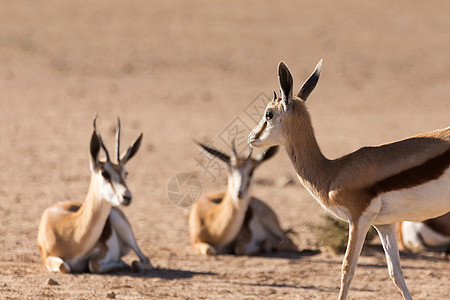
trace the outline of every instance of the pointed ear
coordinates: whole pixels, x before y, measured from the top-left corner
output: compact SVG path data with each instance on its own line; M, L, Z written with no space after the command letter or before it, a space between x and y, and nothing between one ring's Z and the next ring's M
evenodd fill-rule
M279 82L280 86L281 94L281 99L283 106L286 110L291 107L292 102L293 90L292 92L293 83L293 79L291 73L288 68L285 64L284 62L280 62L278 69Z
M319 79L321 71L323 59L321 59L318 63L314 71L310 76L304 83L301 88L297 96L298 97L304 101L306 101L311 92L313 91Z
M124 164L126 164L128 160L129 160L136 154L140 147L143 136L143 133L141 133L137 139L135 141L132 146L128 148L127 152L123 155L120 161Z
M250 146L245 156L245 159L249 159L250 158L253 151L253 148L251 147Z
M260 154L257 160L260 162L263 162L269 159L277 153L279 147L277 146L272 146Z
M231 164L234 166L238 165L237 164L238 158L238 154L236 150L235 141L235 139L234 138L231 142Z
M218 158L224 162L228 165L230 164L230 157L227 155L215 149L209 147L199 142L194 139L193 142L204 150L208 153L214 157Z
M95 130L94 130L91 138L90 145L91 162L90 163L91 169L92 171L96 169L98 166L99 162L98 155L99 157L100 147L100 141L97 135Z

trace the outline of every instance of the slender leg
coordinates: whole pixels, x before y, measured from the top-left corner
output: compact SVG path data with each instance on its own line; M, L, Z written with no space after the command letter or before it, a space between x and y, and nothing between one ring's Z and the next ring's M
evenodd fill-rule
M253 255L259 252L260 252L261 248L260 243L252 239L250 242L246 243L237 243L234 247L234 253L237 255Z
M265 230L267 236L266 240L271 249L283 251L297 251L298 249L297 247L286 234L281 228L279 223L275 215L274 218L264 218L260 220Z
M91 273L105 273L118 271L130 269L130 268L131 267L121 260L115 261L111 260L107 257L107 253L99 253L98 255L92 258L89 262L89 269Z
M119 209L114 208L111 210L110 217L111 225L113 229L116 233L118 237L119 241L127 247L133 249L133 250L139 258L140 261L135 261L131 264L135 270L142 273L143 272L149 271L154 269L149 260L142 252L138 246L135 239L132 229L125 216Z
M406 285L403 273L401 267L398 247L395 230L395 224L388 224L386 225L380 225L374 226L377 230L381 240L386 256L389 274L391 278L394 282L402 294L404 299L412 300L411 296Z
M111 235L108 239L104 240L99 240L96 245L95 249L93 249L92 254L93 256L89 259L88 266L91 273L105 273L119 271L129 269L131 267L121 260L120 249L120 242L116 233L113 229Z
M353 275L354 275L357 263L365 238L367 231L370 226L370 222L365 221L365 222L360 219L356 225L354 222L350 221L349 226L349 236L348 243L343 262L342 266L341 275L341 285L339 297L340 300L343 300L347 298L350 285Z
M238 255L253 255L259 252L264 251L269 249L262 248L263 244L265 245L265 242L267 238L267 232L258 215L253 215L248 222L245 227L243 226L235 241L234 253Z

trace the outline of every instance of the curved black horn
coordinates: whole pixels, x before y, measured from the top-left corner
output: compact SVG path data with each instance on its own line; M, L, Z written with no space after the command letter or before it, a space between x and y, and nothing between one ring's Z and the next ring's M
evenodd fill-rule
M272 99L275 100L277 99L277 95L275 91L273 91L274 98Z
M193 139L193 142L197 145L204 149L205 151L214 156L218 158L227 164L230 164L230 157L227 155L215 149L209 147Z
M246 159L250 158L253 151L253 147L249 147L249 149L246 154L246 158L244 159Z
M120 136L121 124L120 119L118 116L117 121L116 136L116 141L115 148L117 161L120 163Z
M94 118L93 123L94 129L97 135L101 146L105 153L107 161L109 162L110 160L109 154L103 142L100 134L98 130L96 125L96 121L98 116L98 113Z
M236 150L235 141L235 140L234 138L231 142L231 147L232 155L234 158L238 158L238 154Z

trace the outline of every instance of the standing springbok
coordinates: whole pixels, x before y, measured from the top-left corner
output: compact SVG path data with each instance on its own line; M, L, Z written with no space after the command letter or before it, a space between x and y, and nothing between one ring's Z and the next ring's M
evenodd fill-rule
M408 250L412 252L429 251L444 251L448 253L450 252L450 212L445 215L420 222L411 222L407 221L401 222L397 225L397 235L401 250Z
M109 154L96 127L96 117L94 123L94 129L90 143L90 163L91 177L89 189L84 202L61 202L46 209L41 218L38 235L38 243L45 266L51 271L64 273L89 271L95 273L110 272L125 269L130 267L120 259L132 248L140 260L132 263L133 270L143 272L153 269L148 258L142 253L138 247L128 220L118 206L122 205L126 206L131 203L132 196L126 184L125 179L127 175L125 165L136 153L141 145L142 133L128 150L121 156L119 147L120 143L120 119L118 123L116 134L116 152L117 164L111 162ZM100 147L105 151L106 161L99 161Z
M395 223L404 220L415 221L431 218L447 213L450 209L450 128L434 131L396 142L373 147L364 147L339 159L329 160L322 154L315 137L310 117L305 105L305 101L314 88L320 76L322 61L320 61L315 70L303 85L297 95L293 97L293 81L291 73L285 64L281 61L278 70L281 98L275 97L267 106L261 121L250 133L247 141L254 147L284 145L301 183L322 206L340 219L349 223L349 239L342 267L339 299L346 299L366 233L372 224L377 229L386 255L389 273L405 299L412 299L406 285L401 268L395 230Z
M261 251L282 250L296 250L296 247L281 228L276 215L270 207L259 199L250 196L251 181L255 168L275 154L278 149L277 145L268 149L262 153L255 159L251 158L251 149L245 157L239 157L233 143L231 157L219 151L196 142L201 147L208 153L224 162L227 166L228 174L228 187L226 193L216 193L203 196L193 205L189 217L189 230L191 246L203 255L233 252L240 255L250 255Z

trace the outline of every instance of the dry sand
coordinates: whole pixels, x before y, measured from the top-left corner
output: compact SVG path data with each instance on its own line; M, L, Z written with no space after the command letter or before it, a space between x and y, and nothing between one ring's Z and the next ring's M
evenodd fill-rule
M268 202L278 214L284 227L294 229L301 253L251 257L218 256L201 258L189 248L184 208L175 205L168 199L167 186L171 178L180 173L192 173L199 178L204 193L224 189L227 176L207 160L207 173L197 161L201 156L190 140L194 138L224 148L236 129L243 138L254 125L267 96L278 89L276 67L282 59L291 69L298 89L320 58L324 58L322 77L308 104L319 143L326 157L335 158L364 146L382 143L449 126L450 100L450 1L444 1L250 1L243 2L177 1L23 1L1 1L0 7L0 200L0 299L101 299L106 297L121 299L179 298L186 299L335 299L338 294L342 256L319 248L311 226L319 224L323 210L297 182L293 169L284 151L257 170L253 194ZM40 215L47 206L62 200L83 200L89 184L89 141L92 130L92 118L97 113L106 144L112 149L116 116L120 115L123 127L123 145L130 143L140 131L144 132L143 147L128 165L128 183L134 195L134 202L123 210L131 222L139 245L159 269L142 277L128 272L106 275L66 275L49 273L42 264L36 240ZM415 299L443 299L449 296L450 263L439 254L427 253L419 255L401 253L403 268L410 291ZM350 299L401 299L400 294L389 278L379 241L374 241L361 258L350 290ZM284 187L278 186L280 178L293 179L295 183ZM124 258L131 263L134 255Z

